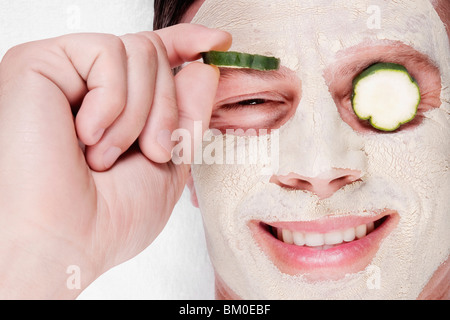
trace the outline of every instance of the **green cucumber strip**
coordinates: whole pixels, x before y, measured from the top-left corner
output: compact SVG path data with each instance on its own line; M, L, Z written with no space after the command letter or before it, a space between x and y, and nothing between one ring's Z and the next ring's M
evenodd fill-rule
M252 54L230 51L211 51L207 52L203 52L202 57L205 64L214 65L218 67L241 68L246 68L265 71L274 70L278 70L280 66L280 59L274 57Z
M371 66L365 70L353 80L352 108L360 120L368 120L373 127L379 130L386 131L394 131L404 124L409 122L415 118L421 99L420 89L417 83L404 66L392 63L378 63Z

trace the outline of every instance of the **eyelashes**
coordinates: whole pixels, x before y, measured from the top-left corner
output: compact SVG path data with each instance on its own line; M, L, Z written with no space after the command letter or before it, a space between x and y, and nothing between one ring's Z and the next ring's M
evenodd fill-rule
M267 116L271 116L275 117L281 109L285 109L287 106L287 102L283 101L256 98L254 99L247 99L224 105L220 106L220 109L224 111L246 114L249 114L259 112L266 114Z
M240 95L226 99L220 102L216 103L216 109L235 109L255 107L261 107L269 105L277 105L285 104L289 102L293 99L292 94L279 91L281 92L275 91L264 91L251 93ZM239 92L240 88L238 86L235 90Z
M211 118L210 127L222 130L230 128L255 129L275 129L281 126L284 122L288 120L295 109L293 99L276 92L262 92L240 96L226 100L217 104Z
M265 99L249 99L241 101L240 100L237 104L242 106L246 106L253 105L251 106L258 105L268 102L267 101L266 99Z
M259 98L249 98L251 99L247 99L228 104L222 105L221 108L224 109L233 110L246 107L253 107L262 105L271 102L270 100Z

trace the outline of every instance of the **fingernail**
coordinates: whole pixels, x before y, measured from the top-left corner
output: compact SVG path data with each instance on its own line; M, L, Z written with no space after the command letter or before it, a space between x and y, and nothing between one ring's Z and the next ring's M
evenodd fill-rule
M111 147L104 153L103 158L104 165L106 168L110 168L114 164L121 154L122 152L120 148L116 147Z
M171 142L171 134L170 130L161 130L157 135L157 140L158 144L170 154L172 153L172 151L174 144L172 140Z

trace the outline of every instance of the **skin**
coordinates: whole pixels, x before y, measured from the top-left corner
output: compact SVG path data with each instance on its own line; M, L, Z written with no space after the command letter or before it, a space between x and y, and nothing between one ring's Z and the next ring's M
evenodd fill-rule
M423 103L419 113L429 110L431 106L440 106L439 92L441 87L439 71L425 56L396 44L391 46L369 47L362 46L341 54L335 65L326 71L325 76L331 91L337 93L334 98L342 118L348 124L357 131L366 133L375 130L350 114L351 108L339 93L346 92L347 88L342 88L343 84L351 82L347 79L353 76L346 66L346 61L367 61L372 57L383 58L399 62L404 65L411 64L411 69L418 71L416 77L421 86ZM241 94L245 90L249 92L253 90L260 92L265 90L259 89L262 85L257 82L262 80L248 73L237 74L233 72L223 71L213 111L211 126L223 130L228 127L240 127L244 128L259 127L280 127L285 121L274 123L271 118L289 118L290 114L282 110L282 104L295 104L295 93L291 94L292 99L273 104L266 109L263 105L258 111L231 109L223 110L223 106L233 101L233 96ZM318 195L320 199L325 199L343 186L358 180L358 173L343 174L336 171L332 179L323 179L304 177L292 173L286 176L274 176L270 181L284 187L309 191ZM448 299L449 291L448 279L450 274L447 261L438 269L420 295L418 299ZM216 273L216 298L232 299L239 298ZM440 2L437 10L444 22L450 22L445 14L447 2ZM415 120L401 129L410 130L415 128L422 121L419 115ZM198 206L198 201L192 180L189 184L191 189L193 203ZM292 81L286 81L286 85L282 89L284 93L295 91L295 88L288 88ZM273 112L274 107L281 112L275 116L266 110ZM340 185L336 183L341 176L345 176ZM275 82L270 84L266 79L267 87L276 86ZM188 12L188 17L192 17L192 12ZM270 100L270 97L257 97L266 99ZM250 94L248 99L255 98ZM234 88L238 93L232 92ZM390 52L392 56L387 56Z
M0 160L1 175L0 189L1 219L3 227L0 231L0 299L73 299L96 278L110 268L131 258L148 246L162 230L182 192L189 172L188 165L174 166L170 161L171 137L159 133L180 127L190 130L194 119L209 122L210 110L217 86L219 74L216 68L196 62L173 78L171 68L199 58L199 53L213 48L226 50L232 41L226 32L185 24L155 32L146 32L119 37L101 34L75 34L20 45L9 50L0 64L0 146L3 151ZM80 290L68 290L66 269L71 265L77 265L82 273ZM208 89L206 94L192 84L199 84ZM78 139L87 147L81 149Z
M0 159L0 218L6 228L0 229L0 299L61 299L74 298L102 273L136 255L152 242L163 228L188 179L189 167L169 164L171 143L163 132L180 127L192 130L192 120L209 122L220 77L216 68L194 63L172 78L170 68L198 59L200 52L214 49L223 50L229 48L231 39L227 33L191 25L181 25L173 28L118 37L110 35L71 35L19 45L8 52L0 64L0 145L2 152ZM437 271L420 298L441 298L449 289L442 284L449 275L448 263ZM66 269L71 265L79 265L83 274L80 290L68 290ZM216 278L218 298L237 298L220 279ZM203 2L197 1L185 18L188 23ZM87 148L80 148L79 139Z

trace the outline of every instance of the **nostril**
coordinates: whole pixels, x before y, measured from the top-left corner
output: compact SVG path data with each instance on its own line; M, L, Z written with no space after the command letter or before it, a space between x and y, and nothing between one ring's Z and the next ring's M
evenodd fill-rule
M350 183L354 181L353 176L345 175L347 176L344 176L334 179L331 181L330 182L331 185L341 185Z
M287 186L289 186L292 188L296 189L312 191L314 187L309 181L301 179L289 179Z
M340 188L345 185L353 183L357 181L361 181L360 176L361 175L357 175L349 174L350 175L345 175L338 177L334 179L329 182L331 186L332 186Z
M287 189L308 191L317 195L321 200L329 197L337 191L345 186L361 180L361 171L342 169L334 169L321 175L313 178L301 176L297 174L291 173L285 176L273 176L269 181Z
M295 178L287 176L281 176L277 177L273 176L270 181L273 183L275 183L281 187L289 189L306 190L312 191L313 190L313 186L310 182L305 179Z

